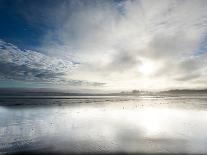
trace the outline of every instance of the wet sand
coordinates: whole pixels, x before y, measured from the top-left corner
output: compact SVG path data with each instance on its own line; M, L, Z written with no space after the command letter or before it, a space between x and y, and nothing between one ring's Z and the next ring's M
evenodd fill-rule
M148 153L161 154L207 154L207 98L194 96L186 97L168 97L147 96L143 97L118 97L74 98L70 99L66 98L45 98L47 99L38 98L0 99L0 154L11 153L25 153L23 152L42 153L62 154L71 153L94 153L98 154L107 153L132 153L130 154L138 153L143 154Z

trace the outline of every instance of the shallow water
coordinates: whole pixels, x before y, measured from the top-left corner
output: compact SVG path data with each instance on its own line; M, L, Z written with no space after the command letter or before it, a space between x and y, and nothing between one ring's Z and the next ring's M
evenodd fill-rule
M30 150L61 152L110 152L108 153L120 152L137 153L135 152L156 153L207 153L207 98L204 96L201 97L197 96L164 97L160 96L130 97L102 97L75 99L37 99L5 99L0 101L0 153L15 152ZM16 106L4 106L7 104Z

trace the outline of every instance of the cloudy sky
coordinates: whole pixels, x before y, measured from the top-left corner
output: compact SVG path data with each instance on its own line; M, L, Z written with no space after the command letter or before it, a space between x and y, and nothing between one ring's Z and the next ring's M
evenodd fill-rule
M0 0L0 87L34 87L57 88L80 90L94 90L113 91L139 89L148 90L154 90L180 88L192 88L196 89L207 88L207 0L158 0L154 1L142 0L56 0Z

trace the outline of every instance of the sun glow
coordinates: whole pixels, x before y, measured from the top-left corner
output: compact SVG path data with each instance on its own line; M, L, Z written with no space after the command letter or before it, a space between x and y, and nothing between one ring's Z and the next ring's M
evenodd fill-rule
M143 74L141 75L147 76L151 75L154 71L155 69L154 65L151 61L147 60L143 60L141 65L139 67L139 72Z

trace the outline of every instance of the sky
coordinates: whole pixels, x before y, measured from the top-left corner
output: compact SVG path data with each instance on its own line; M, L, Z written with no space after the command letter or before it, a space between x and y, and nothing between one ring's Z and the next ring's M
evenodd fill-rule
M158 0L154 1L148 0L62 0L0 0L0 87L57 88L78 91L105 91L142 90L190 89L203 89L207 87L207 0Z

